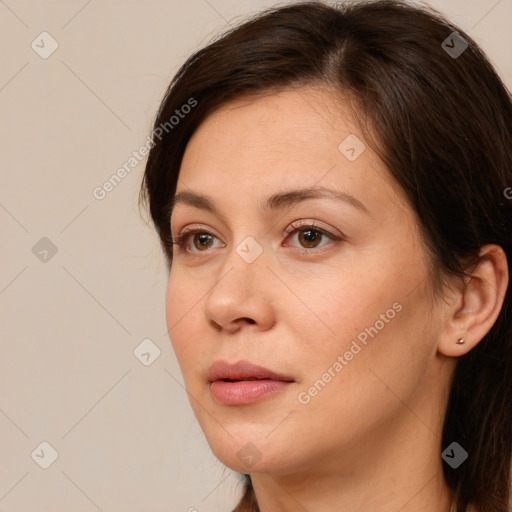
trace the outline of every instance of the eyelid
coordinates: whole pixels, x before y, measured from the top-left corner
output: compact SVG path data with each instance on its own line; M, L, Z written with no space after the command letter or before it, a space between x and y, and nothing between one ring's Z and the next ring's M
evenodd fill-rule
M326 229L321 227L320 225L316 224L316 221L312 220L310 221L301 219L296 221L291 222L288 228L283 232L288 235L292 234L296 231L301 229L310 228L313 230L316 230L324 234L329 237L333 237L337 236L333 234Z

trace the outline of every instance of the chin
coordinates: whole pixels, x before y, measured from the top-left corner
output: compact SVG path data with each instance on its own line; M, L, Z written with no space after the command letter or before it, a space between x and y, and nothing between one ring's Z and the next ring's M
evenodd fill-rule
M207 436L207 440L212 451L219 461L232 470L241 473L265 473L278 474L291 472L295 468L299 458L297 452L292 458L290 454L294 445L293 440L288 439L288 445L278 438L274 439L265 438L268 434L255 435L247 430L243 433L235 433L230 430L233 437L223 431L220 438L216 436L212 438Z

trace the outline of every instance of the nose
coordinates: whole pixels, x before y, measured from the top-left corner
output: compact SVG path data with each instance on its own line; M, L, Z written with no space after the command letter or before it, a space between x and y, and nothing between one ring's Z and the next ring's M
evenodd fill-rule
M248 263L233 250L224 263L220 276L213 285L207 295L204 305L204 313L207 320L216 330L224 330L229 333L234 333L238 331L244 326L251 325L252 329L263 330L270 329L274 322L274 311L272 305L275 301L275 285L272 272L267 268L263 254L253 262Z

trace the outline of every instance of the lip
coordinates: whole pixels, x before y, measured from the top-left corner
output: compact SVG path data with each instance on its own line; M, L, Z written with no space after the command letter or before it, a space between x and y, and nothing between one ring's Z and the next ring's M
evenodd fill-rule
M268 395L281 391L295 381L289 376L283 375L263 367L254 364L247 361L240 361L233 364L223 361L217 361L208 369L208 378L210 382L210 391L214 400L223 405L247 405L258 401ZM235 382L226 381L222 379L229 379Z
M208 380L212 382L224 379L238 380L261 379L267 379L277 381L295 382L292 377L275 372L261 366L256 365L248 361L244 360L239 361L236 363L229 363L222 360L217 360L210 367L207 374Z

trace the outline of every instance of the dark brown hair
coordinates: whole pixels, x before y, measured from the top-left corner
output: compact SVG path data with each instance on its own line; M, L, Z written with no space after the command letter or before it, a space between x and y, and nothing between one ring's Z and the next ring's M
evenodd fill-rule
M181 160L189 138L207 116L230 100L252 94L271 94L278 90L305 85L322 85L350 98L368 143L384 161L390 174L404 190L413 211L417 214L432 268L434 290L442 291L443 275L464 277L484 244L497 244L504 249L511 269L512 241L512 202L504 193L512 184L512 104L509 92L478 45L464 32L432 8L412 6L402 1L380 0L333 6L315 2L301 2L264 11L226 33L187 59L170 84L154 122L153 140L139 199L148 205L170 269L173 261L169 211L176 190ZM480 512L508 512L510 493L512 426L512 350L511 285L508 289L498 319L481 342L458 360L451 387L439 452L455 440L470 454L467 460L455 470L443 463L446 482L457 493L457 511L464 511L472 501ZM244 495L234 512L257 512L258 507L249 475L245 475ZM174 114L192 100L195 104L176 124L168 122Z

